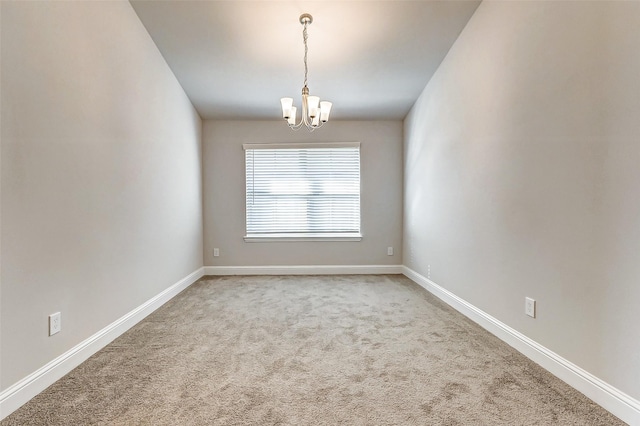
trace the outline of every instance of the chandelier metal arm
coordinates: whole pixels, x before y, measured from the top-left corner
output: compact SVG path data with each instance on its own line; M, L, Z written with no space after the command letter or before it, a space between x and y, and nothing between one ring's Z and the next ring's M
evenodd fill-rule
M309 117L307 96L308 90L307 88L307 93L303 93L306 91L303 88L302 101L302 110L301 119L299 123L295 124L288 123L289 128L298 131L303 125L308 128L310 132L323 126L325 122L320 121L317 125L313 125L313 124Z

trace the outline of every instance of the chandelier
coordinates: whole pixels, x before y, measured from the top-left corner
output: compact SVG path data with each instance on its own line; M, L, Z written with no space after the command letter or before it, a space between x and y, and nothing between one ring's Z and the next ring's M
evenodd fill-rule
M307 28L313 22L313 18L310 14L306 13L300 16L299 20L303 27L304 59L304 66L305 70L304 77L304 85L302 89L302 110L300 122L296 123L297 108L293 104L293 98L281 98L283 117L287 122L289 127L295 130L300 129L303 124L311 131L321 126L328 121L332 103L325 101L320 102L319 96L309 96L309 90L307 86L308 69L307 60L308 49L307 42L308 37L307 32Z

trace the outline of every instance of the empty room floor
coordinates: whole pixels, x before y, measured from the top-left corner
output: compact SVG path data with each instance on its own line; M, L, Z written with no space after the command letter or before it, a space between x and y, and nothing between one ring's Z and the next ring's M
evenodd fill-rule
M441 425L608 425L625 424L602 408L436 298L402 275L346 276L260 276L204 277L1 422L0 425L77 425L81 424L226 425Z

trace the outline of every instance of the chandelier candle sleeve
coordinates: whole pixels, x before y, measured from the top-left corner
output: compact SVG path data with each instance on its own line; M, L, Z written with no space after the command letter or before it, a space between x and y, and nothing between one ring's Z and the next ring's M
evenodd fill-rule
M307 85L308 75L308 68L307 59L308 49L307 42L308 38L307 31L308 26L313 22L313 17L306 13L300 16L299 20L303 27L304 59L304 84L302 90L302 99L301 120L297 123L297 109L293 104L293 98L281 98L282 114L289 127L296 131L304 125L310 132L320 127L329 120L332 103L325 101L321 102L319 96L311 96Z

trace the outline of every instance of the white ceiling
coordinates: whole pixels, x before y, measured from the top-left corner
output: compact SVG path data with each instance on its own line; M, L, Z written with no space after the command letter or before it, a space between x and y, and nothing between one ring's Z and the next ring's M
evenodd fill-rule
M421 1L164 1L130 0L133 7L202 118L251 119L275 119L281 116L279 98L289 96L299 106L304 74L302 32L299 16L304 12L311 13L314 19L308 30L309 89L312 94L333 102L332 119L400 119L405 116L479 4L480 0Z

